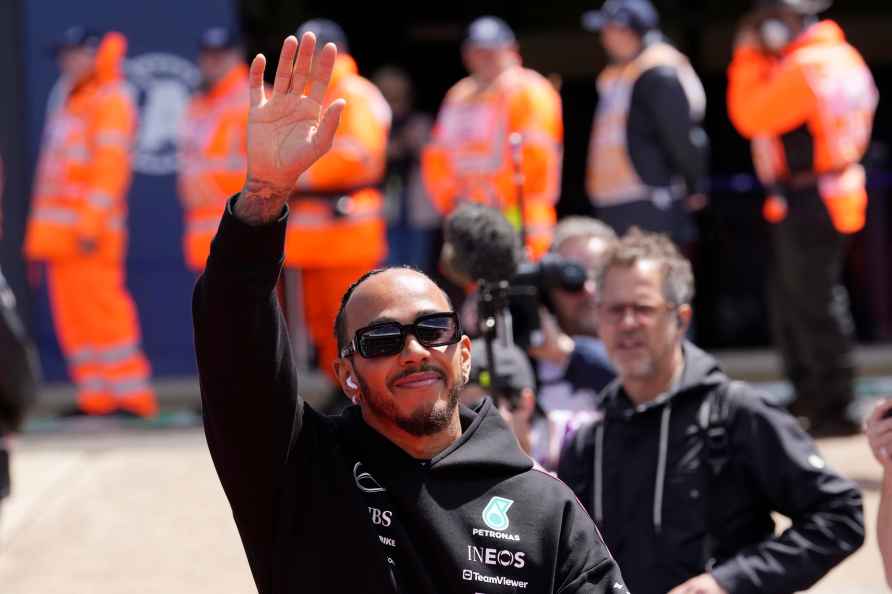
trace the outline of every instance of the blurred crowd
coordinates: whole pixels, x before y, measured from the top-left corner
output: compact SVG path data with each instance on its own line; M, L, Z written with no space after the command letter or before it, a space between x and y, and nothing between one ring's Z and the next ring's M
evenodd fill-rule
M598 103L591 131L585 182L592 213L558 220L563 128L561 97L550 79L524 66L513 30L500 17L483 16L470 23L459 49L469 75L450 88L435 118L414 108L412 80L397 66L386 66L366 78L344 30L331 20L313 19L298 28L339 49L325 105L338 97L348 100L331 150L301 177L290 196L284 267L278 292L290 321L306 330L318 369L333 379L339 348L332 330L342 295L357 278L379 265L413 266L444 283L473 342L471 381L460 396L467 405L491 395L523 448L541 467L567 481L598 525L633 592L792 592L808 587L859 546L864 538L860 490L825 466L810 437L853 435L864 428L847 414L854 396L853 325L841 274L847 243L864 226L867 197L862 159L869 143L879 95L867 66L835 22L818 18L828 4L819 0L758 0L740 22L728 71L727 98L708 97L690 61L661 33L659 16L648 0L610 0L582 17L582 24L605 48L610 64L597 76ZM159 411L133 299L123 276L127 247L127 200L137 113L122 71L126 38L77 26L63 32L56 49L62 85L48 108L24 249L28 261L44 263L54 325L78 397L68 414L154 417ZM692 260L697 239L692 213L708 206L709 141L701 125L707 101L726 100L732 125L752 143L752 159L765 192L763 215L771 225L773 258L769 282L773 335L795 394L789 415L748 386L729 381L711 356L694 346ZM198 40L201 82L180 124L177 188L184 218L183 259L200 276L228 199L243 189L248 151L248 71L241 36L229 28L210 28ZM480 311L482 276L464 273L448 229L453 220L477 233L484 255L492 212L516 235L521 261L538 266L532 309L509 308L516 324L510 340L487 341ZM880 544L892 558L892 422L888 400L865 421L874 453L885 469ZM775 537L772 510L791 516L794 526ZM18 367L36 373L33 354L23 353ZM348 404L337 392L326 405L333 410ZM12 312L0 275L0 301Z

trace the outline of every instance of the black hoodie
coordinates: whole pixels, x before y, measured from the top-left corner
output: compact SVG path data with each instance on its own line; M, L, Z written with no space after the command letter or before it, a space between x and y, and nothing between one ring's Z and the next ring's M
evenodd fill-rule
M535 471L490 401L461 412L462 436L447 449L428 462L414 459L365 424L357 406L336 417L321 416L299 397L287 335L274 290L281 265L285 233L285 217L270 225L251 227L233 217L230 203L213 244L206 271L197 284L192 305L207 439L211 454L236 522L258 590L267 593L394 593L394 579L403 594L496 592L624 593L621 575L583 508L564 484L547 474Z
M731 405L728 421L730 460L719 481L710 480L700 408L707 395L729 381L713 358L688 342L683 346L685 366L678 388L639 408L631 403L618 381L605 388L603 419L580 429L563 450L558 475L570 485L593 516L635 594L663 594L707 569L728 594L785 594L807 589L863 543L864 531L861 495L857 486L829 469L810 438L786 411L769 403L758 393L741 382L728 398ZM710 530L718 539L709 562L704 551L710 504L715 518ZM778 512L792 519L792 526L776 537L771 512Z

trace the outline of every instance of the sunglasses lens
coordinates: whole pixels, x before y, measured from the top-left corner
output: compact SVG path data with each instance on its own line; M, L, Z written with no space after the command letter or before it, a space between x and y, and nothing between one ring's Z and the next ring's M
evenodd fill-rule
M458 334L458 325L455 316L451 314L439 314L419 320L416 324L415 334L419 342L424 345L429 347L446 345L455 342Z
M400 352L403 346L403 338L399 324L384 324L367 330L358 337L358 349L361 355L368 358L384 356L389 356Z

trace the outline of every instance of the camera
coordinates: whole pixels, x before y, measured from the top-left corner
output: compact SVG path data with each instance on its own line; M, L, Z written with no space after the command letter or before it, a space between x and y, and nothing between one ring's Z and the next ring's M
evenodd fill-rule
M445 242L441 260L441 267L455 276L459 284L474 282L479 285L478 320L493 327L481 327L481 335L499 336L504 341L510 338L523 349L540 345L543 339L539 311L541 305L553 311L548 292L553 289L562 289L569 292L582 291L587 279L587 273L584 267L554 254L545 254L537 263L525 260L517 231L498 210L479 204L464 204L448 217L444 226Z
M583 290L588 279L586 269L578 263L564 259L554 254L545 254L539 262L525 262L520 264L516 273L509 283L508 299L513 325L513 334L514 342L523 349L540 346L543 340L541 329L540 306L544 306L548 311L553 311L553 305L549 297L549 292L554 289L559 289L569 292L578 292Z

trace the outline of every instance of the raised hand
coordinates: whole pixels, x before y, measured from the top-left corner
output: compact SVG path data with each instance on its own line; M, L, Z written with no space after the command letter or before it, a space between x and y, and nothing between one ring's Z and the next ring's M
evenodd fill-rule
M250 223L259 224L270 221L280 214L290 192L301 174L330 149L345 101L339 99L331 103L323 114L322 108L337 53L335 46L329 43L315 56L316 40L312 33L305 33L300 42L293 36L287 37L283 43L271 95L267 98L263 83L266 60L262 53L255 56L249 71L250 105L247 138L247 178L241 197L236 204L236 215Z
M864 423L864 431L868 438L868 442L876 459L887 471L892 472L892 397L879 402Z

